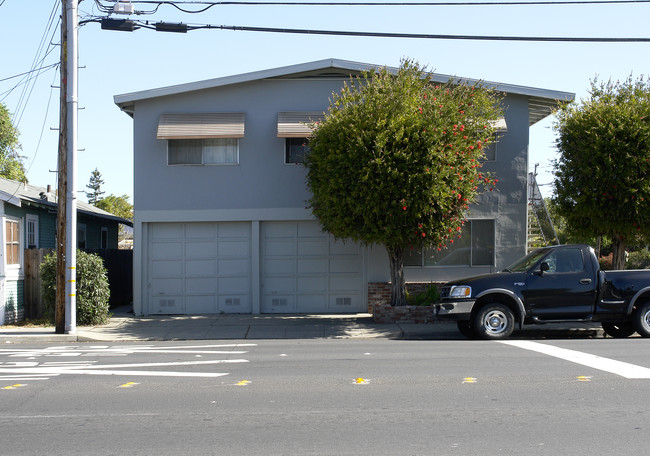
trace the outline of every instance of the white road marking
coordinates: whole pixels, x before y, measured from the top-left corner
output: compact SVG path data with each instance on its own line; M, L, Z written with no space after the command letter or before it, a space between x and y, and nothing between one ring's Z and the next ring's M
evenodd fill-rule
M526 341L499 341L500 343L544 354L614 374L630 379L650 379L650 369L640 366L578 351L561 348L536 342Z

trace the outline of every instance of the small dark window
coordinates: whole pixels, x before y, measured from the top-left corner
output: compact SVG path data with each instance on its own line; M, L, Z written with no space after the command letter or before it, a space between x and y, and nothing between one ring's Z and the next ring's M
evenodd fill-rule
M286 138L285 159L285 164L291 164L304 163L306 155L309 153L308 138Z

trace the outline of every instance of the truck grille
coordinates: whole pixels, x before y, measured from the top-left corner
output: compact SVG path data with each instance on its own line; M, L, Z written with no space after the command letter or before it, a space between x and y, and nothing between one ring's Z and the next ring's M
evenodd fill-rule
M451 286L444 286L440 288L440 295L441 299L445 299L449 297Z

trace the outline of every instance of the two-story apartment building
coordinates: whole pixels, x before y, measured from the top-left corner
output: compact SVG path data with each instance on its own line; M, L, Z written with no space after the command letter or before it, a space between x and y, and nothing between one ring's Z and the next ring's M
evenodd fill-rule
M310 132L305 123L320 118L328 108L330 96L354 75L375 65L330 59L314 62L114 96L115 103L134 120L134 200L135 218L134 273L134 309L136 314L257 313L305 313L360 312L366 311L368 283L389 281L388 261L383 247L368 247L336 240L322 231L305 204L309 196L305 183L306 169L300 164ZM550 114L558 101L569 101L575 96L570 93L488 82L505 93L505 117L500 123L499 142L487 152L485 170L495 173L499 180L498 191L486 194L471 208L462 241L442 255L431 252L415 252L406 259L406 280L415 282L440 281L502 268L526 252L528 141L529 127ZM450 76L435 74L434 81L447 82Z

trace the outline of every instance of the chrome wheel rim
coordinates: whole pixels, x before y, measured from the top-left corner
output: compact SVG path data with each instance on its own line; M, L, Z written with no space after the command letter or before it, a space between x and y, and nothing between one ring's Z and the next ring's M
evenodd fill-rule
M484 327L489 333L494 334L499 334L505 331L508 325L508 320L506 315L504 312L497 310L493 310L486 314L484 320Z
M643 316L642 321L643 326L646 330L650 332L650 307L649 307Z

